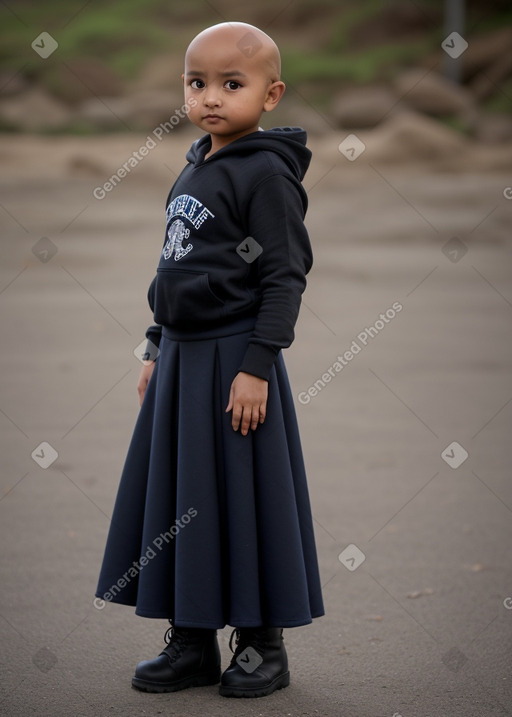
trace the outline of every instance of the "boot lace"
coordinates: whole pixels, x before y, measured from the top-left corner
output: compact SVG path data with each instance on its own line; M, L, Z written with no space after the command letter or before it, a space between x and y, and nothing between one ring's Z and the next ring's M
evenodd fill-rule
M237 657L249 646L253 647L258 653L263 654L265 650L266 639L265 635L261 630L248 628L242 630L236 627L231 634L229 642L229 647L233 655L233 661L236 661ZM234 637L236 649L233 648L233 641Z
M172 662L176 660L181 656L183 650L187 643L187 636L186 631L182 630L176 631L172 624L171 620L169 620L170 626L165 633L164 638L166 645L163 652L168 655Z
M236 642L235 640L236 648L237 650L240 640L240 632L238 629L234 629L231 634L230 637L229 643L229 647L232 653L235 654L235 650L233 647L233 638L236 637Z

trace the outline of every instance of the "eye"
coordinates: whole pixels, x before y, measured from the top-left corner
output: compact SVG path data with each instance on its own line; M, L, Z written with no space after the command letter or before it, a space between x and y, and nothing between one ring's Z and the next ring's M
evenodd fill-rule
M230 90L236 90L243 85L237 82L232 80L228 80L225 84L225 87Z
M201 80L199 79L195 79L190 82L190 86L194 89L198 89L196 90L202 89L205 87L205 83Z

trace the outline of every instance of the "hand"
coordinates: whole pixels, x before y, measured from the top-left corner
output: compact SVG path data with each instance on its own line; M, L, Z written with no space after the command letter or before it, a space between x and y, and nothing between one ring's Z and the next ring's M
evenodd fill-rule
M230 389L229 402L225 412L232 410L232 427L236 432L240 426L242 435L246 436L250 428L255 431L259 423L264 423L266 413L266 407L268 392L268 383L266 380L244 372L239 372L233 381Z
M145 363L142 367L137 386L137 389L139 397L139 402L140 406L142 406L147 386L154 370L155 362L151 361L152 362Z

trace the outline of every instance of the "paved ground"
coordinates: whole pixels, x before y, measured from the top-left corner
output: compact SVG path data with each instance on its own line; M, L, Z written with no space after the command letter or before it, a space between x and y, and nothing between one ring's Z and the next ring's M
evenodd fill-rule
M165 623L135 617L132 609L108 604L103 611L93 607L93 595L122 463L137 411L135 386L140 364L133 354L151 317L144 301L163 237L163 204L173 170L181 166L187 139L171 140L101 201L91 195L140 144L136 138L37 140L2 137L0 147L5 170L2 180L0 304L2 315L1 471L1 674L0 713L7 716L192 715L374 717L503 716L512 714L511 440L511 262L510 220L512 204L503 194L512 177L496 172L439 172L435 168L373 165L365 156L351 164L335 150L340 138L323 139L306 185L310 192L309 225L317 256L294 342L286 357L296 399L310 481L327 615L311 626L285 632L293 672L291 687L266 699L241 702L220 698L213 686L169 695L145 695L129 688L135 662L155 655L160 647ZM223 655L228 662L228 628L221 635ZM456 235L462 244L443 246ZM331 366L335 378L321 380Z

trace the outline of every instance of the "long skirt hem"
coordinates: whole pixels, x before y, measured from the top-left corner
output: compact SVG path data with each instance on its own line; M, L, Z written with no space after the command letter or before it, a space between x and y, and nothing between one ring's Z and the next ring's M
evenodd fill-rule
M323 611L313 615L308 619L301 618L297 620L293 620L288 617L281 620L274 618L272 623L250 622L244 619L231 618L231 621L222 623L202 622L195 620L175 620L172 615L145 610L141 610L132 603L128 603L117 600L110 600L111 603L128 607L136 607L135 612L136 616L152 619L162 619L171 620L174 627L209 629L220 630L226 627L246 628L261 627L290 628L304 626L311 624L314 619L321 617L325 614ZM100 593L95 596L101 600L102 596Z

